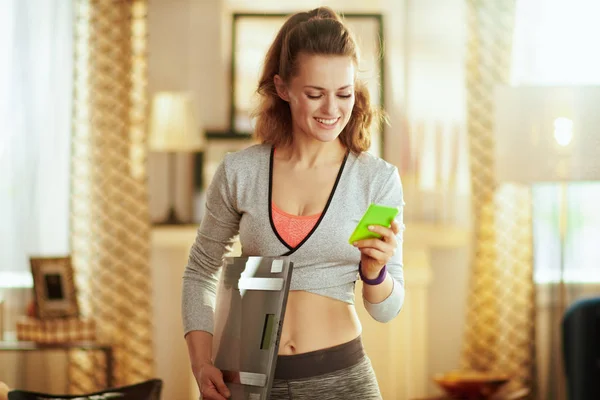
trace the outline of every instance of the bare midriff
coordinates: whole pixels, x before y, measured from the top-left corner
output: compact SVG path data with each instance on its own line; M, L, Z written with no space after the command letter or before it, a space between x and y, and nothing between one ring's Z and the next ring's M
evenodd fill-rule
M309 166L298 161L298 156L289 149L277 149L277 155L273 154L271 205L278 216L273 222L277 231L284 239L295 237L294 243L288 243L288 246L295 249L300 246L304 235L309 235L312 228L317 226L319 218L326 212L326 206L334 194L336 183L343 166L347 151L338 139L331 146L332 152L322 152L318 158L319 162ZM361 327L354 305L335 299L304 291L293 291L289 293L279 348L279 355L295 355L328 348L348 342L360 335ZM293 224L287 224L286 220L293 220ZM297 231L289 231L292 225Z
M361 332L361 325L354 306L350 304L331 298L303 291L292 291L289 293L279 349L279 355L294 355L328 348L348 342L359 336Z

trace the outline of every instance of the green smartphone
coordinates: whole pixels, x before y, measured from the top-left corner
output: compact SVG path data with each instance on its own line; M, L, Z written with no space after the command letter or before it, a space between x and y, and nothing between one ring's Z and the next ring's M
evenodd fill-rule
M357 241L372 238L379 238L382 236L368 230L368 226L373 225L379 225L387 227L390 227L393 220L399 212L398 208L374 204L370 204L370 205L365 213L362 217L349 239L349 243L352 244Z

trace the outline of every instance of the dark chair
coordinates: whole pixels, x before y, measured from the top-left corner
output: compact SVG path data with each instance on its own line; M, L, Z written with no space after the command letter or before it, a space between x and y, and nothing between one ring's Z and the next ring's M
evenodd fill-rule
M61 399L66 400L70 399L85 400L107 400L111 399L120 400L160 400L163 382L157 378L131 385L107 389L103 391L93 393L76 395L55 395L32 392L20 390L13 390L8 393L8 400L40 400L53 399L57 400Z
M564 366L567 383L567 392L569 400L583 400L600 399L600 298L593 298L579 300L571 305L566 311L562 321L562 338Z

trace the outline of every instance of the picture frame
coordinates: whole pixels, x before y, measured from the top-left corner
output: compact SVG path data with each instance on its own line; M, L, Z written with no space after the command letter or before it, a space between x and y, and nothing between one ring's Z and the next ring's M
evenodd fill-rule
M227 136L250 136L253 128L253 122L250 115L258 99L256 90L265 56L270 45L280 28L291 14L285 13L234 13L232 24L231 78L230 127ZM383 15L375 13L342 13L341 17L354 35L360 50L360 63L358 67L358 78L364 82L369 90L372 104L376 107L385 109L384 89L385 85L383 37ZM372 144L369 152L382 157L384 146L384 122L372 127Z
M30 264L33 281L36 316L40 319L65 318L79 317L79 307L77 299L77 293L75 285L74 274L70 256L62 257L30 257Z

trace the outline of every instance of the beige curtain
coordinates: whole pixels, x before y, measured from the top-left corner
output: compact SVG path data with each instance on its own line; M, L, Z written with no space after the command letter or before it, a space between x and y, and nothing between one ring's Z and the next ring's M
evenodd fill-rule
M536 343L538 366L538 393L540 399L551 400L567 400L567 384L564 369L562 334L562 323L565 312L575 301L588 297L597 297L600 290L600 284L587 284L565 283L563 288L560 283L537 284L537 331Z
M537 286L536 341L539 389L539 398L550 400L564 400L568 398L563 355L562 324L565 311L575 302L583 298L598 297L600 286L594 273L598 265L597 238L600 231L597 215L597 205L600 199L600 185L593 183L575 183L570 185L548 184L536 188L534 192L534 231L536 239L537 272L542 277L541 272L550 273L554 279L539 279ZM559 263L564 256L563 272ZM561 230L564 234L564 242L561 243Z
M534 337L535 297L533 277L530 192L527 188L510 185L497 185L494 174L493 93L495 85L509 83L515 6L515 0L467 0L469 31L467 58L467 116L470 158L474 231L474 250L468 300L462 364L463 368L506 373L513 379L505 388L506 392L526 388L535 393L535 366Z
M147 0L75 0L75 77L72 155L72 189L71 224L73 264L76 270L81 310L84 316L95 318L100 339L113 344L115 355L115 385L129 384L153 377L152 308L151 272L149 262L149 245L150 233L145 162L146 110L146 84ZM89 392L105 385L101 355L73 354L70 363L70 392L75 393Z

